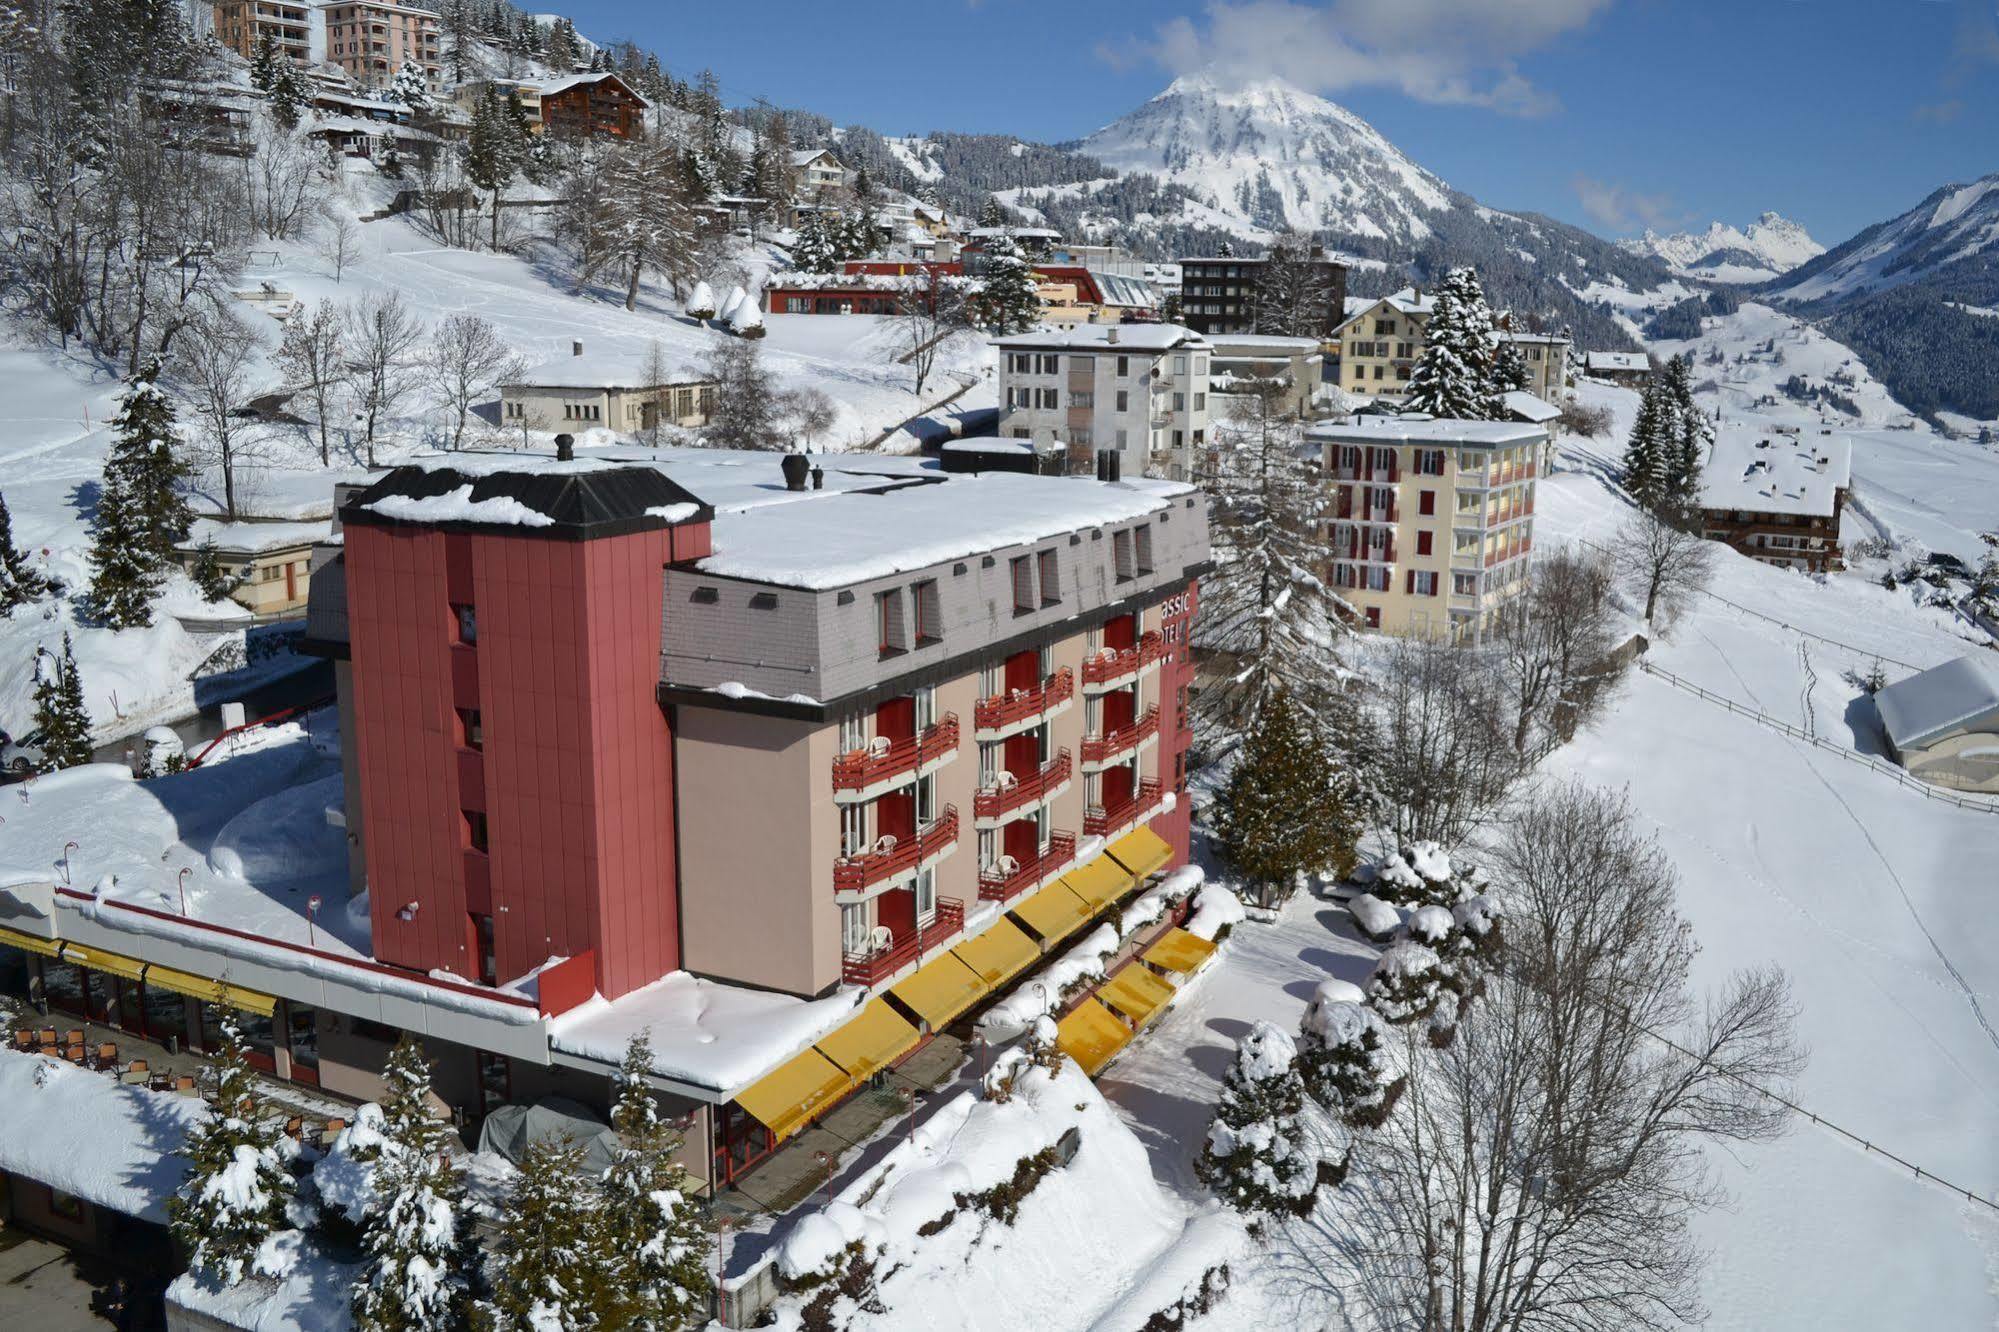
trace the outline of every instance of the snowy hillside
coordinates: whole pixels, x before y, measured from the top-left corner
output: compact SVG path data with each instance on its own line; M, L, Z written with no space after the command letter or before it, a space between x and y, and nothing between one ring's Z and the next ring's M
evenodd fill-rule
M1627 251L1660 259L1677 273L1725 282L1759 282L1784 274L1825 252L1825 247L1812 238L1803 226L1774 212L1766 212L1746 228L1739 229L1716 220L1704 232L1661 235L1648 229L1641 237L1620 243Z
M1413 242L1433 233L1426 216L1450 206L1448 186L1412 161L1369 124L1342 107L1273 78L1239 86L1226 85L1205 74L1184 75L1143 106L1082 140L1081 150L1124 172L1143 172L1191 190L1218 215L1258 232L1282 229L1325 230Z

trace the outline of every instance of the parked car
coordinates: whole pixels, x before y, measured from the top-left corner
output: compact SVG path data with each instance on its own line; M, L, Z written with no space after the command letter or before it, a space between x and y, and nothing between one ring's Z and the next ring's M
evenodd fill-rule
M38 729L16 739L0 730L0 772L13 777L25 777L38 770L44 760L44 737Z

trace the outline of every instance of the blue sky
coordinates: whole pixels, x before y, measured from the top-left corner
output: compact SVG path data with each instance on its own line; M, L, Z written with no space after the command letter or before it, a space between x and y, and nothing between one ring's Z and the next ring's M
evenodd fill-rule
M1048 142L1081 136L1155 94L1179 70L1217 59L1232 70L1279 73L1364 115L1418 162L1494 206L1537 210L1613 235L1726 221L1743 225L1768 208L1800 220L1826 245L1911 206L1940 184L1999 171L1999 0L1233 0L1191 4L1176 0L932 0L923 4L851 0L743 0L689 10L633 0L572 0L567 9L587 36L639 40L681 75L712 67L732 104L760 96L894 134L939 128L1010 133Z

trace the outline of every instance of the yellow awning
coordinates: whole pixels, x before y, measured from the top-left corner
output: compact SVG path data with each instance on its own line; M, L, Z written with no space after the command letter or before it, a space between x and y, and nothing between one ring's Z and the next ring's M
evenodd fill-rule
M220 1001L231 1008L269 1018L275 1014L276 998L253 991L224 983L220 987Z
M923 1018L933 1031L938 1030L987 992L990 988L980 974L949 952L937 957L891 988L889 992Z
M1165 866L1173 857L1172 847L1148 826L1142 825L1109 846L1107 853L1140 881Z
M1177 927L1170 930L1142 956L1144 960L1169 972L1184 974L1193 972L1216 950L1213 943Z
M35 954L52 957L57 955L61 941L49 939L0 926L0 943Z
M134 981L141 978L143 964L136 960L103 950L86 948L74 943L64 943L61 953L61 961Z
M156 964L148 964L143 978L145 985L172 991L209 1002L217 1001L221 990L220 981Z
M1097 991L1097 997L1140 1026L1150 1021L1175 994L1175 987L1144 967L1134 965L1123 968Z
M1014 905L1009 914L1032 929L1044 941L1052 944L1073 932L1094 913L1091 906L1059 880Z
M808 1049L785 1063L735 1096L735 1102L782 1140L805 1125L814 1113L854 1085L854 1079L816 1049Z
M816 1048L857 1082L888 1065L915 1046L921 1038L918 1029L907 1022L881 998L869 1000L856 1017L818 1042Z
M1122 866L1107 856L1101 856L1090 863L1070 870L1060 880L1091 906L1093 912L1107 905L1125 893L1133 884L1133 878Z
M1132 1037L1133 1031L1095 999L1086 1000L1057 1024L1057 1043L1059 1048L1079 1065L1087 1075L1094 1077Z
M996 924L976 937L960 943L951 952L977 974L989 988L996 987L1037 960L1041 954L1033 940L1003 916Z

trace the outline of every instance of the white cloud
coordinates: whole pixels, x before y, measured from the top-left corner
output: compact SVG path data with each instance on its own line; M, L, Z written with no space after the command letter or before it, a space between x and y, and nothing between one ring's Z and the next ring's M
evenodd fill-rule
M1519 72L1515 61L1584 26L1612 0L1327 0L1319 5L1290 0L1212 0L1200 21L1180 17L1163 25L1144 51L1176 75L1203 69L1235 81L1274 76L1313 92L1332 93L1355 87L1393 87L1422 102L1483 106L1515 115L1540 115L1554 109L1556 101Z
M1663 229L1673 226L1677 215L1668 196L1635 193L1627 188L1578 173L1572 180L1572 186L1586 215L1601 226L1614 232L1629 232L1640 228Z

